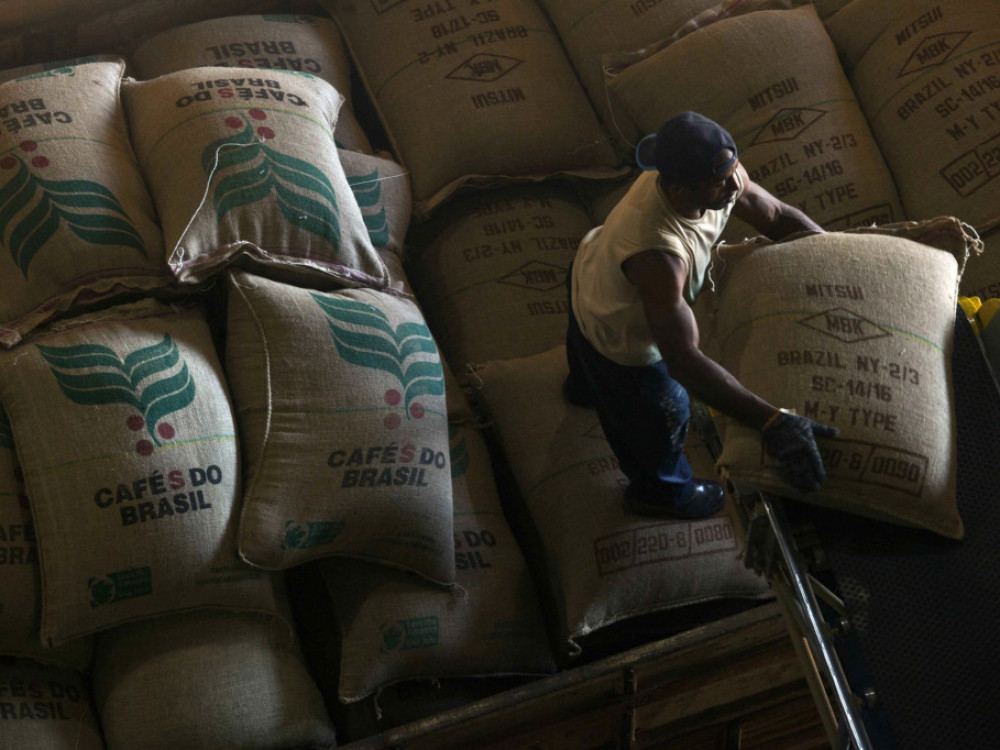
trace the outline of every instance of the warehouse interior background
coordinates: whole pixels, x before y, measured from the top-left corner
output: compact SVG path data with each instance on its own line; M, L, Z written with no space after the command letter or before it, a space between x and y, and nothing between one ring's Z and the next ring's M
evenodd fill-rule
M465 0L0 0L0 750L400 748L995 748L1000 581L996 557L1000 334L1000 68L1000 4L991 0ZM829 480L810 496L792 490L764 454L758 433L696 404L685 453L699 475L720 477L730 496L718 517L694 521L641 518L624 510L622 475L593 411L565 402L566 273L583 236L601 223L638 175L634 144L680 110L700 111L731 131L750 178L821 224L828 233L773 243L733 218L696 307L703 349L761 396L841 429L822 449Z

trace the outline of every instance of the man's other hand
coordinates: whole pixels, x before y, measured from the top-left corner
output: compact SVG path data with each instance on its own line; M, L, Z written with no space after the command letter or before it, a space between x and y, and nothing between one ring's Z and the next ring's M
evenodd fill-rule
M833 438L839 434L839 429L821 424L807 418L780 411L764 428L762 433L765 448L770 455L775 458L786 474L791 485L804 492L814 491L819 488L826 475L822 459L816 443L816 437Z

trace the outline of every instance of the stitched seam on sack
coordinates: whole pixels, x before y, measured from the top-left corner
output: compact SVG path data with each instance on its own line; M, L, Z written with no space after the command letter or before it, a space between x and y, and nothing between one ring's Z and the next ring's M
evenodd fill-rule
M250 479L245 490L240 517L240 524L241 528L257 483L262 473L270 436L273 399L271 369L271 359L266 332L256 310L245 293L242 286L235 277L231 277L233 285L246 305L257 328L263 348L266 386L265 390L267 402L264 434L258 456L258 463L257 470Z

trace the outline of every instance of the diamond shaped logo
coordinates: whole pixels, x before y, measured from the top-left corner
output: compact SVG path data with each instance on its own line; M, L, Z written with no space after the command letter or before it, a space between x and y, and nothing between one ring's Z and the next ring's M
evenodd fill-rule
M492 82L500 79L524 61L506 56L480 53L471 57L444 77L449 79L482 82Z
M844 308L835 308L806 318L797 322L808 328L846 343L856 343L891 336L892 333L873 322Z
M808 108L782 108L774 116L770 118L756 135L749 145L751 146L774 142L794 140L825 115L827 110Z
M566 269L559 266L538 261L532 261L514 269L498 279L498 283L521 287L535 291L550 291L560 287L565 283Z
M896 78L901 78L916 72L937 66L948 60L963 43L971 32L949 32L945 33L930 35L920 42L899 73Z
M408 0L371 0L372 5L376 13L380 14L407 1Z

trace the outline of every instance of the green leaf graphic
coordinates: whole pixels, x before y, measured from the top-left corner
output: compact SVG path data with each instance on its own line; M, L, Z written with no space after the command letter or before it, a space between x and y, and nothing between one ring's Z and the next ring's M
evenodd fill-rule
M306 538L306 532L301 526L295 525L288 526L294 522L287 522L286 529L285 538L281 546L282 549L297 549L302 546Z
M88 180L47 180L33 175L20 157L11 157L17 161L17 172L0 190L0 241L6 246L23 275L27 276L29 266L36 255L52 237L63 221L80 239L91 244L128 247L147 257L142 237L134 227L122 205L106 187Z
M468 445L462 432L454 426L449 426L450 460L452 479L462 476L469 468L471 459L469 454Z
M97 579L91 578L89 584L91 595L91 607L97 607L108 603L112 600L114 593L114 586L112 582L106 579Z
M4 448L13 450L14 449L12 428L6 413L0 406L0 448Z
M394 650L399 647L402 642L404 635L402 628L395 624L382 626L383 650Z
M101 345L88 344L62 347L37 346L65 395L76 403L89 406L116 403L131 406L144 418L145 425L155 444L161 445L156 427L164 417L189 405L195 397L195 385L186 363L182 361L176 344L167 333L161 342L133 351L122 360L114 351Z
M286 221L322 238L334 246L339 246L340 238L339 208L334 187L325 174L310 163L280 152L256 140L253 125L243 117L245 125L240 133L210 143L202 151L201 163L205 173L218 176L213 193L213 203L218 223L233 210L264 201L274 195L278 208Z
M394 328L384 313L371 305L344 298L332 298L311 292L314 299L325 312L338 352L344 360L359 366L380 370L394 375L404 390L404 410L409 418L409 404L418 395L444 395L444 377L439 354L432 335L426 325L409 322ZM413 357L426 354L435 355L435 361Z
M388 224L384 205L381 204L381 187L377 169L365 175L348 176L347 179L357 202L363 213L363 220L372 242L377 247L385 246L389 241ZM378 205L378 213L366 214L363 209L370 209Z

